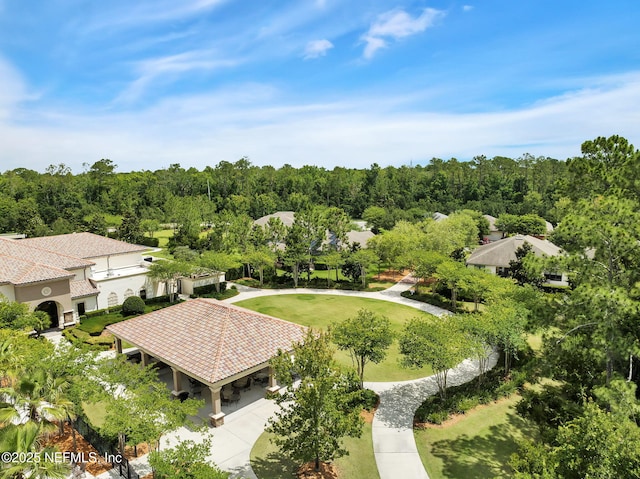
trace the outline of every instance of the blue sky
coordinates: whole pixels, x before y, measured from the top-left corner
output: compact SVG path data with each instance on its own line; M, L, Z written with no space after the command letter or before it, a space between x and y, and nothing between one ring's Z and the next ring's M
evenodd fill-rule
M101 158L109 158L123 171L164 168L173 163L199 168L247 156L253 164L367 167L375 162L381 165L426 163L433 157L467 160L476 155L518 157L525 153L564 159L579 154L582 141L618 133L640 147L640 2L634 0L589 1L513 0L452 1L340 0L156 0L150 1L0 0L0 172L23 166L43 172L49 164L65 163L76 173Z

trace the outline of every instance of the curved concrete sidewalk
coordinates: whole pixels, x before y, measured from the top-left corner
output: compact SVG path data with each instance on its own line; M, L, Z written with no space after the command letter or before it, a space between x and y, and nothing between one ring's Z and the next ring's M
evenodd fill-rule
M366 382L364 386L380 394L380 403L373 420L372 434L374 454L381 479L429 479L417 451L413 431L413 418L415 411L428 396L438 393L434 375L423 379L400 382ZM258 479L250 465L250 453L254 444L277 409L273 401L262 399L225 417L225 426L212 431L213 436L210 459L222 469L231 473L231 478ZM287 294L320 294L363 297L401 304L439 316L452 313L441 308L402 297L401 293L411 288L416 280L409 275L388 289L377 292L297 288L299 289L257 289L236 284L239 294L224 301L232 303L257 297ZM458 385L473 379L477 374L477 362L467 360L449 372L448 385ZM201 431L191 431L185 428L180 429L165 436L171 445L180 440L191 439L200 443L203 437ZM144 473L150 470L145 456L133 462L138 471ZM109 473L104 473L99 479L116 479ZM490 367L494 366L497 359L492 357Z
M408 290L414 286L417 281L411 275L407 275L399 282L387 289L375 292L367 292L347 290L317 289L304 288L268 289L258 289L241 285L235 285L240 294L226 300L224 302L233 303L258 297L288 294L318 294L361 297L393 302L401 304L430 313L437 316L445 314L451 314L449 311L427 303L418 302L401 296L401 293Z
M381 479L405 478L410 479L429 479L418 453L413 432L413 418L416 410L426 398L439 392L434 375L423 379L401 382L366 382L365 387L373 390L380 395L380 403L373 420L372 435L374 454ZM477 376L479 371L477 361L468 359L449 371L447 381L448 386L455 386L468 382ZM497 361L497 354L493 354L490 359L489 367L493 368Z

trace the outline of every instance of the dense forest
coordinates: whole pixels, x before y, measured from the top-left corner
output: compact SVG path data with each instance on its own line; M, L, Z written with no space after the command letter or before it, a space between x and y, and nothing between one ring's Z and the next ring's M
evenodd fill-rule
M502 213L522 214L535 213L555 223L560 219L553 207L558 199L569 194L570 170L567 162L544 157L525 156L516 159L497 157L490 159L479 156L468 162L434 159L424 166L379 167L376 163L367 169L335 168L331 170L316 166L291 167L253 166L246 157L233 163L225 162L199 171L193 168L184 169L178 163L161 170L121 173L110 159L102 159L84 167L85 171L75 175L63 163L49 166L43 174L23 167L0 174L0 231L26 233L29 237L91 229L90 219L97 215L124 215L129 211L141 219L156 220L163 223L178 222L186 216L202 223L212 223L216 215L225 212L255 218L281 210L301 211L312 205L342 208L351 218L361 218L369 206L383 207L387 213L386 228L399 220L421 220L430 212L449 213L459 209L471 209L496 216Z

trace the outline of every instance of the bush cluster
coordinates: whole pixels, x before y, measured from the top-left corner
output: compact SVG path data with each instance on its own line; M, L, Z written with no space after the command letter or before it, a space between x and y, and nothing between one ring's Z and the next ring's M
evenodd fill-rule
M463 414L481 404L486 404L511 395L521 390L528 378L525 372L512 370L508 379L503 378L504 370L497 368L486 373L481 389L476 380L459 386L452 387L447 389L447 398L443 399L438 395L432 396L426 399L415 413L414 422L421 423L441 424L454 414Z

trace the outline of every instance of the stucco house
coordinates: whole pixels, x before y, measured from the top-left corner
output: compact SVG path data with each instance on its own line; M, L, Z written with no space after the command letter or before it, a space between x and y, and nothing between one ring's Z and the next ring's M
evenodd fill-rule
M128 243L89 233L74 233L62 235L14 240L0 237L0 293L9 300L28 304L32 310L42 310L48 313L52 319L52 326L64 327L76 323L79 316L88 311L103 309L121 304L127 296L153 297L155 293L154 286L147 278L148 264L141 255L148 247Z
M526 243L530 244L535 255L541 257L550 257L562 255L562 249L549 241L540 239L529 235L516 235L495 241L491 243L480 246L473 251L466 263L468 267L484 269L494 274L505 276L508 274L509 265L510 261L516 260L516 251ZM568 281L567 273L562 272L545 272L546 283L550 285L559 286L568 286Z

